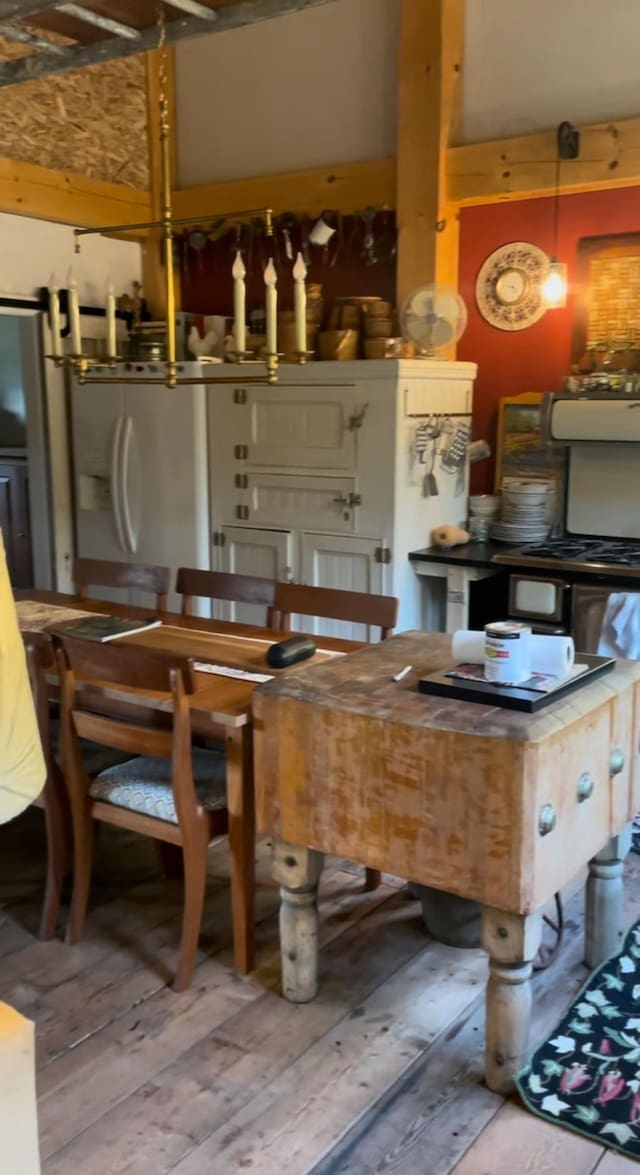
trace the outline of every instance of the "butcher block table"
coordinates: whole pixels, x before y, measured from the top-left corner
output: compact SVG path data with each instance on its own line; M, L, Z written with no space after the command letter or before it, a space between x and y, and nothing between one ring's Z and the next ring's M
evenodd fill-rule
M586 962L593 968L617 949L622 937L622 870L629 843L629 821L640 808L638 749L640 717L640 662L618 662L613 671L535 714L419 694L418 678L452 665L450 636L412 632L258 687L253 695L258 828L275 838L274 873L281 887L281 951L284 995L294 1003L313 1000L318 988L317 893L324 853L340 856L482 904L482 943L489 955L485 1073L490 1088L507 1093L528 1052L532 963L540 943L543 906L587 864ZM414 668L400 683L391 677L408 664Z

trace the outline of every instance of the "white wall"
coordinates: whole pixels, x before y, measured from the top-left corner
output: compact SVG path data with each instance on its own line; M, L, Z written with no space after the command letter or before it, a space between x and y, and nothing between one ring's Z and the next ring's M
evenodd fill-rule
M640 114L640 0L466 0L466 23L462 141L476 141L521 134L552 127L565 119L580 124Z
M326 6L231 31L181 42L176 46L178 180L181 187L394 155L396 139L396 91L399 0L337 0Z
M118 294L129 291L131 282L141 278L141 250L138 244L95 236L83 238L79 256L74 253L74 239L72 227L0 212L0 296L33 297L37 289L48 284L51 273L55 273L61 286L65 284L67 271L71 265L78 280L80 301L87 305L104 304L109 275Z

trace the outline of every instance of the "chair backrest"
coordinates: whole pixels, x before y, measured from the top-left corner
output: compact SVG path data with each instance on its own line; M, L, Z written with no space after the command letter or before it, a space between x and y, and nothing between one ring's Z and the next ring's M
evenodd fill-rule
M39 732L47 769L48 779L57 768L51 742L50 703L47 673L55 670L55 652L51 641L43 632L23 632L23 639L31 688L33 697Z
M382 640L392 634L397 618L399 602L395 597L290 583L278 582L275 589L274 609L282 631L291 631L291 614L338 620L380 627Z
M266 605L266 624L271 628L273 621L273 604L276 582L267 578L238 574L187 568L180 568L177 573L176 592L182 596L182 612L186 615L193 615L193 602L196 597L251 604Z
M166 611L170 579L170 568L163 566L121 563L113 561L82 558L75 558L73 564L73 577L77 594L82 598L86 598L90 587L109 587L134 589L155 594L155 606L160 611Z
M69 722L76 735L132 753L168 757L173 754L176 738L188 747L190 759L190 714L187 699L196 689L193 665L191 659L130 646L119 646L75 638L58 632L52 637L56 648L61 687L63 738ZM128 718L96 713L89 700L85 700L76 685L91 682L107 683L120 690L134 689L144 694L170 693L173 701L173 731L137 725Z

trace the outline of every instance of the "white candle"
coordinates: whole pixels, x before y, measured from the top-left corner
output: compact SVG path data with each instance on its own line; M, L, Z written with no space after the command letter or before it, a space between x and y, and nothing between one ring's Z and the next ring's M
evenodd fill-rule
M78 356L82 354L82 347L77 283L72 270L70 269L67 276L68 296L68 320L70 325L71 337L72 354Z
M52 354L56 357L62 356L61 338L60 307L58 289L58 285L56 277L52 273L49 283L49 309L50 327L52 338Z
M301 253L299 251L293 269L294 291L295 330L296 350L301 354L306 353L307 348L306 325L306 290L305 281L307 270Z
M106 309L107 351L107 357L113 359L117 357L116 322L116 312L115 293L113 285L110 280L107 286Z
M277 292L276 288L277 276L273 260L270 259L264 271L264 279L266 287L265 305L266 321L266 346L267 354L272 355L277 354Z
M234 331L236 351L241 356L246 351L246 294L245 281L246 271L240 251L237 251L232 270L232 274L234 281Z

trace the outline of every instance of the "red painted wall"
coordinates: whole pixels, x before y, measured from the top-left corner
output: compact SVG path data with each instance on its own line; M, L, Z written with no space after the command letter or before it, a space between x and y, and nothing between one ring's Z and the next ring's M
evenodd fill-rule
M497 406L500 398L528 391L558 390L564 376L569 372L575 291L576 249L581 238L640 231L640 187L564 196L560 201L558 247L558 259L568 264L569 294L566 308L548 311L538 323L520 332L504 332L492 327L480 316L475 303L474 285L479 268L488 255L500 245L517 240L528 241L552 253L553 201L548 198L504 203L463 209L461 215L459 289L467 304L470 322L457 350L459 359L475 361L479 367L474 399L474 437L488 439L494 449ZM493 464L481 462L472 469L472 487L475 492L489 492L493 487Z

